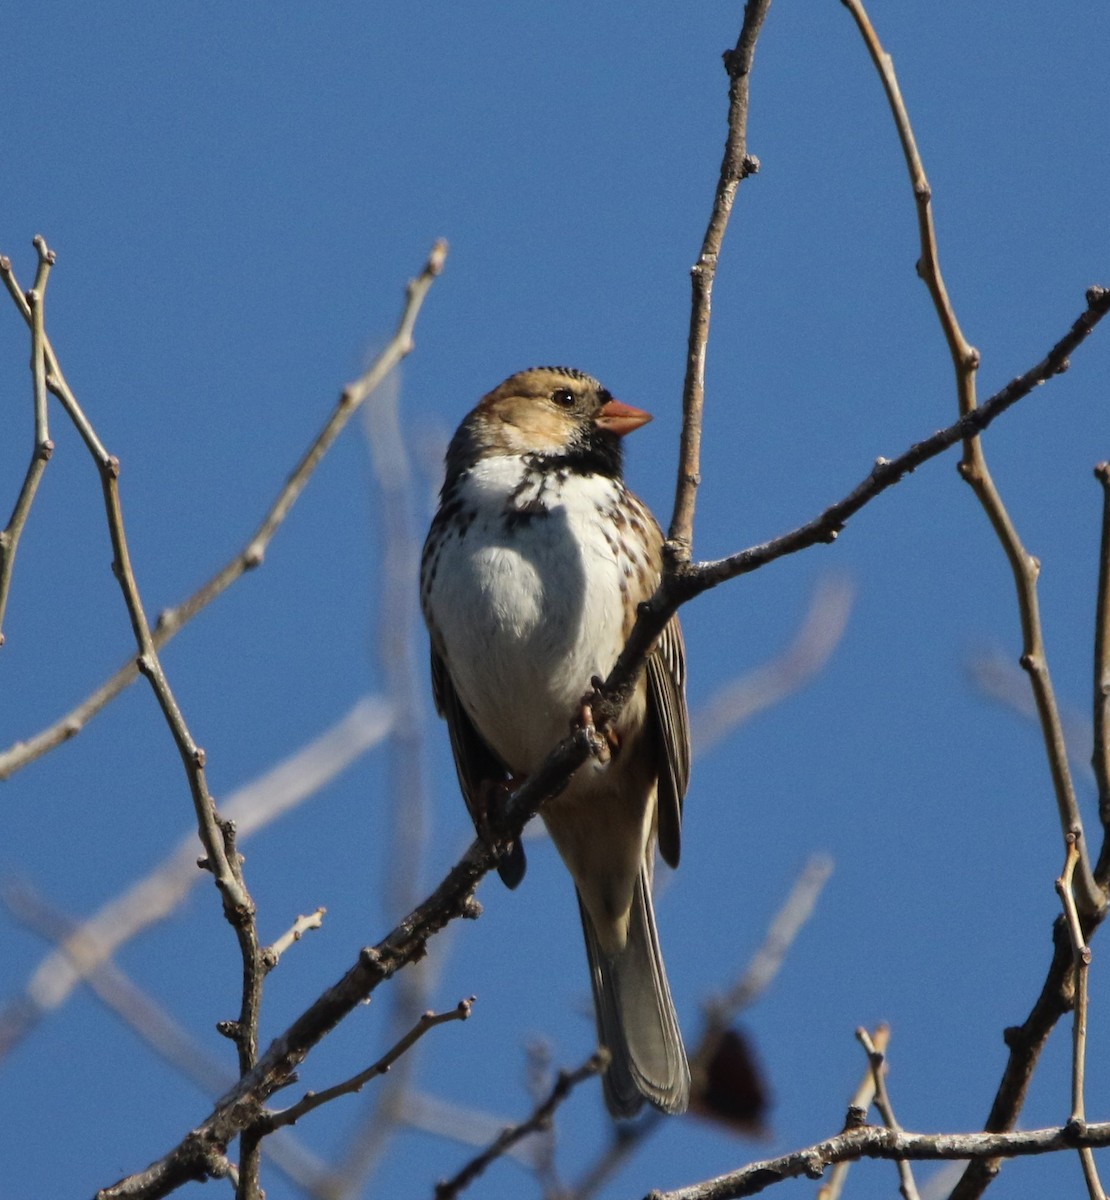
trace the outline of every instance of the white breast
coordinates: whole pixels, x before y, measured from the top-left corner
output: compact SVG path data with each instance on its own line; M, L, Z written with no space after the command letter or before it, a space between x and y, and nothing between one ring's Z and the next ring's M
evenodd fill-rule
M462 535L451 538L441 550L428 603L454 685L478 730L515 772L530 773L568 732L578 705L595 675L607 675L623 645L625 569L605 535L603 512L619 494L619 484L600 476L529 474L520 458L498 457L482 461L465 479L460 499L476 516Z

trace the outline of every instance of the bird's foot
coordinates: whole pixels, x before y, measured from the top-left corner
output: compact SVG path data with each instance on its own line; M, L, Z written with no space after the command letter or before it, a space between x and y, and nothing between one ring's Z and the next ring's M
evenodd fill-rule
M619 735L610 727L600 734L594 723L593 708L601 698L600 691L603 681L598 677L594 677L591 682L591 690L583 696L575 719L572 723L572 728L580 728L585 731L591 743L592 753L602 765L607 764L620 748Z

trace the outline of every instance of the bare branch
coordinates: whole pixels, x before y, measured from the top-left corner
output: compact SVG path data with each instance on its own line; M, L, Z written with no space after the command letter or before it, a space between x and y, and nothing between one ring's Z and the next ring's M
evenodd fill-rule
M410 281L398 328L381 354L360 378L345 388L327 421L287 480L262 521L242 550L180 605L162 612L152 633L155 648L160 650L181 628L248 571L260 565L269 544L323 458L349 420L380 383L413 348L413 328L427 292L444 267L447 250L446 242L437 241L420 275ZM138 677L137 663L132 659L84 701L52 725L30 739L13 744L0 755L0 781L5 779L78 733L99 712ZM51 374L60 379L60 372L47 339L47 359Z
M959 473L971 486L989 518L1011 566L1021 619L1023 650L1020 661L1031 681L1056 798L1059 822L1066 838L1083 831L1067 757L1067 749L1046 659L1036 588L1039 564L1024 548L988 470L978 430L967 432ZM921 250L918 271L928 287L954 364L960 415L965 420L984 410L976 405L976 382L979 354L965 339L944 285L933 222L930 189L889 55L884 51L860 0L844 0L863 36L887 94L911 178L918 216ZM1039 1001L1026 1025L1029 1036L1011 1042L1011 1057L986 1126L993 1131L1013 1126L1048 1031L1068 1001L1060 941L1057 936L1053 965ZM1095 881L1082 839L1078 840L1078 904L1085 916L1099 919L1106 909L1106 895ZM971 1163L953 1194L953 1200L967 1200L980 1194L998 1168L998 1163L978 1161ZM1106 302L1105 289L1090 289L1087 301ZM1067 352L1056 359L1056 371L1068 368ZM1049 1024L1030 1023L1039 1010Z
M32 332L31 367L33 384L34 444L30 461L8 524L0 533L0 647L4 644L3 625L18 545L39 485L54 448L49 435L46 377L46 339L44 321L45 292L50 270L55 260L54 252L49 250L41 237L35 237L34 244L39 258L34 287L24 297L18 287L8 258L0 255L0 275L22 311L24 304L29 311Z
M1082 830L1063 733L1045 653L1036 588L1039 563L1024 548L988 470L978 430L967 430L960 471L982 504L1012 569L1021 620L1022 643L1021 665L1030 677L1056 797L1057 813L1065 838ZM977 406L975 386L980 354L965 339L944 285L932 219L931 192L889 55L884 50L860 0L844 0L864 39L887 94L911 178L922 252L917 269L928 287L954 366L961 421L985 411ZM1051 1027L1069 1004L1066 947L1057 928L1054 960L1034 1010L1020 1031L1009 1031L1010 1057L986 1127L992 1131L1012 1127L1024 1101L1026 1088ZM1097 921L1105 911L1107 898L1094 879L1083 842L1079 840L1079 905L1085 916ZM998 1170L998 1162L972 1162L953 1193L953 1200L968 1200L980 1194ZM1093 288L1087 291L1088 314L1109 299L1105 289ZM1055 371L1067 370L1069 350L1055 356Z
M254 922L254 907L245 884L233 843L233 830L222 823L206 782L204 751L193 738L175 698L155 648L132 565L125 530L119 486L120 462L107 452L63 376L42 327L41 307L33 302L28 305L34 342L49 359L50 372L45 380L85 442L99 474L113 554L112 570L121 589L138 650L137 668L148 679L176 745L185 770L208 866L220 891L225 915L235 931L243 961L243 986L241 1014L236 1026L241 1069L246 1070L253 1062L256 1051L256 1028L262 974L259 942Z
M875 1098L876 1090L876 1077L870 1066L849 1103L844 1129L854 1128L866 1123L866 1116ZM815 1200L839 1200L851 1165L848 1160L834 1165L828 1176L828 1180L817 1191ZM872 1045L877 1052L885 1054L890 1038L890 1027L883 1022L870 1036Z
M608 1059L607 1052L598 1052L572 1072L560 1072L547 1098L537 1106L526 1120L503 1131L489 1148L466 1164L454 1177L437 1185L435 1191L435 1200L453 1200L487 1169L490 1164L506 1154L509 1150L529 1134L548 1128L556 1110L578 1084L602 1071Z
M267 970L271 970L278 962L282 954L303 937L304 933L321 927L327 909L319 906L313 913L298 916L289 930L263 950L263 960Z
M901 1132L901 1128L896 1119L886 1084L885 1047L881 1049L873 1042L867 1030L861 1027L856 1032L857 1037L867 1054L875 1090L874 1101L876 1107L883 1119L887 1128ZM897 1163L900 1182L900 1192L905 1200L920 1200L919 1195L909 1162L898 1158Z
M1085 940L1074 894L1074 874L1081 858L1078 847L1079 832L1074 832L1067 838L1067 851L1064 869L1055 886L1064 908L1065 920L1072 940L1073 956L1073 986L1074 990L1072 1080L1072 1108L1069 1125L1081 1128L1085 1121L1085 1070L1089 971L1091 951ZM1081 1147L1079 1154L1091 1200L1106 1200L1099 1178L1092 1150Z
M472 996L459 1002L456 1008L439 1014L429 1012L422 1015L410 1031L401 1038L390 1050L371 1066L345 1081L319 1092L309 1092L297 1103L286 1109L270 1114L255 1131L263 1133L295 1124L302 1116L341 1096L357 1093L367 1082L388 1072L391 1066L396 1062L431 1029L449 1022L468 1020L476 998Z
M1096 871L1097 881L1104 887L1110 885L1110 462L1102 462L1095 469L1095 476L1103 490L1103 513L1099 560L1099 576L1096 611L1094 669L1093 736L1092 765L1099 790L1099 811L1104 833L1103 845Z
M995 393L988 401L950 425L917 442L894 459L878 458L869 474L847 494L806 523L785 534L718 560L688 564L666 574L654 597L641 607L638 621L603 689L605 699L594 705L594 717L600 729L608 726L619 712L635 684L645 656L674 612L690 599L729 580L754 571L778 559L819 544L834 542L850 518L917 468L967 438L983 431L1018 401L1065 368L1070 356L1110 310L1110 288L1092 287L1086 293L1087 307L1067 332L1038 363Z
M1028 674L1034 693L1056 796L1062 834L1082 828L1044 645L1036 586L1040 565L1023 545L990 474L978 435L967 436L959 472L975 493L988 516L1011 566L1021 618L1023 641L1021 664ZM918 272L928 287L954 363L960 414L967 417L976 410L976 375L981 358L962 333L943 280L932 213L931 192L889 55L884 50L860 0L844 0L859 28L883 82L907 162L917 209L921 247ZM1107 898L1093 879L1084 843L1080 840L1079 904L1086 913L1098 912L1106 906Z
M1013 1132L956 1134L942 1133L926 1134L892 1130L881 1126L863 1126L847 1130L837 1136L775 1158L754 1162L734 1172L682 1188L651 1192L647 1200L730 1200L755 1195L780 1182L795 1178L820 1179L828 1165L864 1158L917 1161L1008 1158L1052 1153L1084 1146L1095 1148L1110 1145L1110 1122L1076 1127L1070 1126Z
M668 540L668 552L676 562L687 563L691 558L696 495L700 480L700 450L704 396L704 375L710 323L712 291L723 241L739 183L758 169L758 161L747 156L747 128L749 105L749 81L757 40L771 0L747 0L740 34L735 48L723 56L729 79L728 134L710 217L697 262L691 270L692 298L684 388L680 458L673 515Z

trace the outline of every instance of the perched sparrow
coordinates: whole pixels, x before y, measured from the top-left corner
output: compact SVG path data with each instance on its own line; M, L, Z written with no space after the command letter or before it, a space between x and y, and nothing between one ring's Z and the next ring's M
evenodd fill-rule
M638 605L656 589L662 566L662 534L651 513L621 480L621 437L650 420L649 414L616 401L596 380L574 369L546 367L516 373L482 399L462 423L450 443L440 504L424 547L421 576L422 609L430 632L433 686L437 708L447 721L461 790L480 834L488 825L491 800L532 773L568 732L594 677L608 675L636 620ZM599 1039L612 1055L604 1080L606 1102L615 1116L631 1116L645 1099L667 1113L686 1110L690 1072L662 961L651 898L655 843L671 867L679 860L681 812L690 762L682 634L675 617L654 646L639 684L610 735L611 757L584 763L541 816L575 883L590 965ZM523 851L517 843L504 854L498 867L505 882L515 887L524 873Z

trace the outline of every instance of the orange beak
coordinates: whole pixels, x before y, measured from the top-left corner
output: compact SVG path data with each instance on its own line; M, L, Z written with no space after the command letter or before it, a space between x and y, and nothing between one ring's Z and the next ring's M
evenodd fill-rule
M599 411L593 422L596 426L618 436L623 436L652 420L651 414L611 398Z

